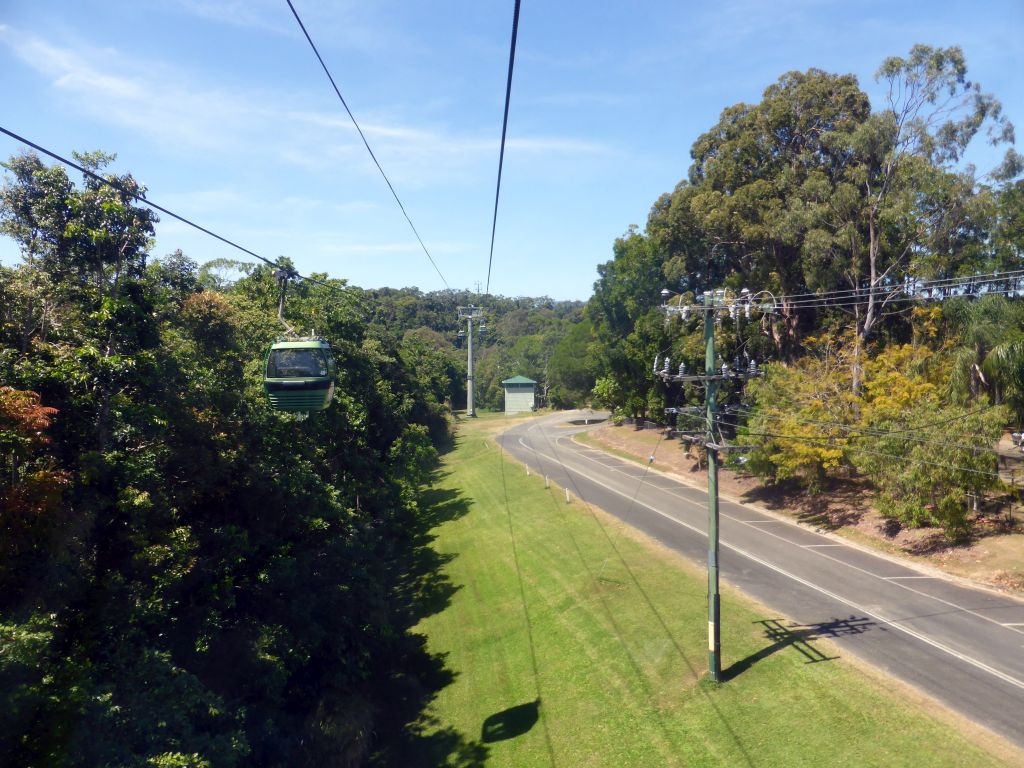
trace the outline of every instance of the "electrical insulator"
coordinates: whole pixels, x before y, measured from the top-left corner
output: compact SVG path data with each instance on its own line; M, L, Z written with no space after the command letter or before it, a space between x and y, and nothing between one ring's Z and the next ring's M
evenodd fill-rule
M653 371L656 375L658 372L659 355L657 354L656 353L654 360L653 367Z
M664 361L663 375L668 375L670 371L670 359L667 355Z
M678 375L681 377L685 375L686 368L685 363L686 362L681 362L678 369Z
M729 369L727 364L723 363L721 370L722 376L728 376L729 374Z
M687 305L682 307L682 320L684 321L688 320L690 309L689 305Z
M729 316L734 322L737 318L738 314L738 308L736 304L730 304L728 309L729 313Z
M749 366L749 371L750 375L754 376L758 376L758 367L756 361L752 359Z

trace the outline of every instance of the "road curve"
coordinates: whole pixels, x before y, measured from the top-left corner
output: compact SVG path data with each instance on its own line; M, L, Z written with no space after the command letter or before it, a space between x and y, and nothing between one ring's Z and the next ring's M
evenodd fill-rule
M721 579L805 627L816 627L818 637L828 637L844 650L915 687L1024 748L1024 602L986 590L972 588L865 551L751 507L721 499L720 510ZM594 413L563 412L517 424L496 439L507 452L588 503L600 508L696 562L705 563L707 546L707 492L573 441L571 436L594 426L574 423Z

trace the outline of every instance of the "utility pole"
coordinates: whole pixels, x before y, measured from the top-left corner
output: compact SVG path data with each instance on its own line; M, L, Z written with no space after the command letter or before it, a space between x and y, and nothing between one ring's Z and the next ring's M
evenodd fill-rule
M705 308L704 317L706 400L706 426L705 445L708 462L708 631L709 671L711 679L717 683L721 681L721 667L719 569L718 557L719 553L718 452L715 440L717 392L715 342L715 294L709 291L703 294Z
M669 304L667 299L675 293L667 289L661 291L665 316L678 315L685 324L691 316L704 315L705 362L703 375L687 373L685 362L679 365L677 373L673 372L670 357L655 356L653 373L665 382L703 384L705 388L704 428L702 437L697 431L675 431L686 440L705 445L708 461L708 630L709 676L715 682L721 682L720 603L719 586L719 521L718 470L721 451L744 450L742 446L719 444L720 432L717 419L717 391L719 382L728 381L741 382L762 374L755 361L745 356L745 361L735 358L732 367L724 363L716 370L715 329L718 317L728 317L739 326L741 318L750 319L752 311L773 315L780 310L780 301L766 289L753 294L746 287L736 295L728 295L725 290L707 291L693 304L685 303ZM884 297L883 306L902 292L910 300L943 300L957 296L977 296L989 293L1020 297L1024 271L1015 271L1008 276L996 274L923 282L907 275L902 286L885 286L875 295ZM695 406L666 409L666 413L698 415L701 409ZM847 302L845 291L831 296L833 306L843 306L836 296ZM1024 435L1014 432L1012 440L1024 450ZM819 306L829 306L829 294L822 294ZM721 244L712 247L711 257ZM876 292L876 288L868 287L868 293Z
M738 300L727 300L724 290L704 292L700 306L669 305L666 300L672 293L667 290L662 291L666 315L679 314L685 322L691 312L704 314L705 363L703 375L687 374L685 363L680 364L677 373L672 373L669 356L664 359L663 368L659 369L659 359L655 358L654 373L667 382L684 382L703 383L705 387L704 426L703 438L692 438L704 444L708 462L708 633L709 677L716 683L721 682L720 599L719 584L719 508L718 485L719 450L728 450L729 446L719 445L717 437L717 390L719 381L742 381L760 375L756 361L751 360L745 368L736 360L732 369L725 363L718 370L715 343L715 330L718 312L725 311L737 323L741 313L749 319L754 297L745 288ZM668 412L676 413L693 412L698 409L684 408L669 408ZM774 302L759 308L770 312L774 307Z
M477 417L474 405L474 371L473 348L473 326L474 320L481 319L485 316L480 308L471 305L466 307L458 307L458 319L466 321L467 327L466 331L459 331L459 336L467 336L467 352L468 356L467 371L467 406L466 411L467 417ZM485 329L481 323L481 330Z

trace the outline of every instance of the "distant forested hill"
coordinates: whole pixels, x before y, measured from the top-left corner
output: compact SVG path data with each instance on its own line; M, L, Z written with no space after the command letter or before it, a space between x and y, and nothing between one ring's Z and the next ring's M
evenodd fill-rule
M537 380L542 403L560 407L574 406L587 400L593 381L593 375L586 366L590 336L589 323L583 316L584 302L556 301L549 298L481 296L465 291L441 291L424 293L415 288L363 290L367 305L372 308L372 323L402 338L416 338L439 349L462 371L462 381L453 383L453 400L457 408L465 405L466 340L458 334L465 329L465 323L458 320L458 307L472 304L481 307L485 314L486 332L474 336L476 404L485 409L503 408L502 380L519 374Z

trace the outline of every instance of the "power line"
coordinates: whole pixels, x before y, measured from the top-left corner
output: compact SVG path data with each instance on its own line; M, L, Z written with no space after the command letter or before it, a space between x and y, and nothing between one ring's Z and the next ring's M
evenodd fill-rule
M880 284L863 288L843 289L833 291L793 294L780 297L798 303L822 298L839 297L851 298L860 297L866 298L872 294L883 295L921 290L932 290L946 288L964 287L979 283L999 281L1024 279L1024 270L1012 270L1004 272L998 272L928 280L921 280L910 278L901 283Z
M871 294L880 295L917 290L930 290L935 288L968 286L972 283L1024 279L1024 269L925 280L908 276L903 282L897 283L893 282L885 284L880 283L873 286L818 292L809 292L783 295L777 298L793 301L812 300L830 297L867 297Z
M979 470L944 463L912 458L908 456L870 450L851 445L837 446L831 439L823 438L815 438L796 435L789 435L777 433L756 431L747 431L748 435L800 441L823 445L830 447L893 459L957 471L999 478L998 472ZM731 422L723 421L730 426L739 427L740 425Z
M866 301L849 301L841 302L830 302L826 301L814 303L800 304L791 304L790 309L847 309L864 306ZM979 296L963 295L946 297L947 299L958 298L970 299L996 295L1009 297L1020 292L1019 288L1011 288L1007 289L989 289ZM904 302L913 301L936 301L940 299L930 299L926 297L914 296L916 297L903 297L897 300ZM888 311L889 305L895 304L897 299L876 303L876 309Z
M556 446L557 439L553 442L542 427L540 431L554 459L562 470L568 483L572 484L577 496L602 534L621 565L653 614L666 633L667 639L674 647L692 674L696 676L697 672L684 650L674 638L667 624L641 584L636 574L627 561L623 553L582 492L572 474L559 456ZM621 623L600 589L597 596L609 623L610 627L639 681L649 694L653 692L636 657L631 651L623 632ZM573 532L571 524L567 522L564 529L573 545L579 560L592 582L600 583L605 561L611 558L606 558L596 573L585 557L577 537ZM661 717L654 718L666 742L673 750L678 751L678 745ZM627 517L644 483L650 465L650 461L645 469L623 518ZM543 466L541 455L534 446L532 436L535 430L525 431L529 444L525 446L531 450L538 462L538 468ZM557 513L561 506L553 493L546 494ZM663 434L653 450L651 460L664 438ZM561 516L565 521L571 513L567 509Z
M898 434L908 432L913 432L937 426L944 426L996 408L996 405L988 405L948 419L939 420L901 430L892 430L889 434Z
M506 89L501 141L500 145L499 160L494 209L492 223L492 231L489 255L487 279L485 293L489 293L489 286L492 267L499 199L509 111L517 36L520 8L520 0L515 0Z
M499 444L498 448L501 479L513 561L517 576L526 630L532 668L537 695L538 717L541 720L551 766L555 767L555 759L554 750L546 718L539 708L543 701L537 655L532 622L530 615L521 565L518 554L518 549L513 522L512 512L508 490L504 458L504 447Z
M666 633L671 643L692 674L697 675L697 670L687 655L684 648L675 640L665 620L615 542L613 537L594 511L594 506L587 499L574 474L567 466L559 455L556 445L557 439L553 442L542 428L541 433L559 467L594 521L606 539L641 596L662 628ZM734 731L722 714L719 707L709 695L707 691L702 689L704 695L743 756L747 766L752 766L753 762ZM652 452L651 457L640 478L636 489L626 510L616 516L624 521L635 504L640 491L647 483L646 479L653 462L653 457L665 437L663 433ZM632 660L615 620L609 612L609 618L628 657ZM541 454L536 450L531 436L528 447L537 458L539 466ZM608 607L602 597L602 604ZM567 531L574 541L571 531ZM671 739L666 731L666 738ZM526 434L532 434L532 430Z
M814 308L839 308L863 305L872 297L884 300L879 302L884 305L897 301L934 301L959 298L979 298L991 295L1008 295L1021 292L1024 285L1021 281L1024 276L1015 276L1009 279L1001 275L978 280L930 284L916 290L920 293L909 293L902 289L867 292L857 294L832 297L826 296L820 300L806 299L787 303L789 307L797 309ZM1014 285L1001 288L991 287L990 283L999 283L1013 279ZM955 292L964 288L976 290L968 292ZM925 291L930 295L922 295ZM937 296L932 293L942 294Z
M385 181L395 200L427 257L444 284L446 288L451 288L420 236L398 195L371 148L366 137L339 89L332 75L307 30L291 0L287 0L288 5L344 108L360 136L369 154Z
M913 431L920 431L920 429L893 431L859 427L832 421L825 421L798 417L781 412L775 413L760 409L751 409L749 415L758 415L779 421L785 418L796 422L840 429L847 432L856 433L845 437L837 436L841 439L852 439L860 436L887 437L906 434ZM976 453L999 453L996 449L990 447L964 444L908 436L903 439L926 445L936 445L972 451ZM943 423L949 423L969 417L962 415L948 420ZM988 406L989 410L995 406Z
M883 305L899 299L906 300L935 300L955 298L971 298L992 295L1009 295L1024 292L1024 269L1004 272L995 272L962 277L927 280L909 279L901 284L879 285L866 288L848 289L817 293L785 294L776 296L769 291L758 291L746 298L738 297L731 302L736 306L743 307L746 302L751 306L762 311L775 311L783 304L792 309L841 308L861 306L871 298L884 298ZM691 310L697 313L706 310L704 305L666 305L666 309L673 312ZM770 301L755 303L754 298L760 294L766 294ZM992 287L1004 284L1002 288Z

